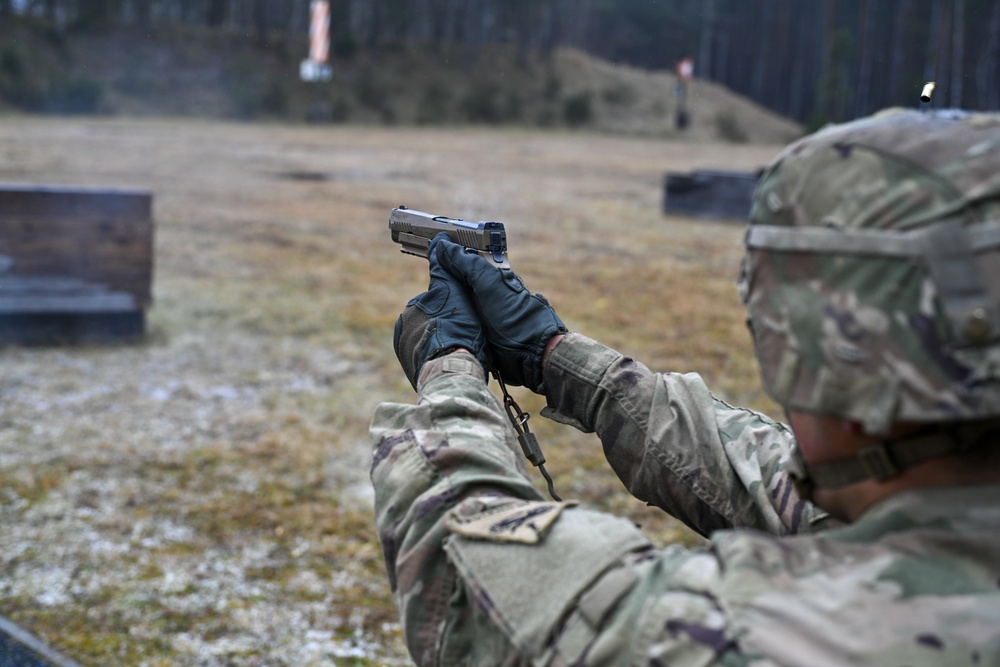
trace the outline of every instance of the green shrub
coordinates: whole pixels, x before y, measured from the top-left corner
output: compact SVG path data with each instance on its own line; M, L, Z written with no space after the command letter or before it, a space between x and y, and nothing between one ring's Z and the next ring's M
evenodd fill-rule
M524 108L524 101L518 90L511 88L507 93L504 114L506 120L511 121L519 120L523 116Z
M386 102L378 111L381 122L386 125L394 125L398 120L398 114L396 109L387 99Z
M432 82L426 86L419 102L416 114L416 122L422 124L444 124L448 119L448 107L450 100L450 91L447 86L437 82Z
M124 72L113 81L113 87L118 91L127 95L139 97L152 97L166 93L169 88L165 81L158 77L150 75L149 71L143 67L136 65L126 65Z
M562 83L560 79L555 73L549 72L546 79L543 94L544 99L551 101L556 101L561 93Z
M504 117L500 101L500 87L494 82L482 82L473 85L462 99L460 106L466 119L472 122L477 122L497 124L503 121Z
M388 90L386 86L379 78L375 70L365 65L358 70L354 83L354 92L359 102L362 106L371 110L380 111L387 107Z
M248 56L242 56L234 59L227 69L225 77L226 86L238 116L245 118L252 118L257 116L262 108L262 84L258 61Z
M807 121L805 128L805 134L811 134L823 128L831 122L828 114L823 111L814 111Z
M741 125L736 115L731 112L721 112L716 115L715 120L715 124L717 132L720 138L733 143L746 143L749 138L746 132Z
M564 103L563 117L565 122L571 126L578 126L586 124L592 121L593 117L593 113L592 96L590 92L583 92L571 96L566 99Z
M637 91L631 86L625 83L617 83L605 89L602 93L602 99L609 104L619 106L629 106L635 103L638 97Z
M84 78L75 78L54 85L47 94L44 103L44 109L49 112L72 114L87 114L99 111L103 100L103 85L99 82Z
M61 70L49 72L33 58L25 58L20 50L12 46L6 46L0 50L0 99L15 107L28 111L76 114L94 113L100 110L104 97L104 86L100 81L84 77L67 77Z
M348 30L340 30L334 36L331 41L331 50L334 55L342 58L349 59L353 57L358 50L359 44L356 38Z
M10 48L5 48L0 54L0 76L11 79L20 79L24 77L25 71L24 61L19 53Z
M556 125L558 120L558 115L552 105L546 104L536 113L536 124L542 127L551 127Z
M32 77L27 76L25 62L19 52L6 47L0 54L0 99L18 108L31 111L40 110L44 105L45 96L41 87Z
M261 110L266 113L275 116L282 116L287 114L289 106L289 93L287 87L282 80L272 79L268 84L261 98Z
M354 111L353 106L348 98L344 96L339 96L332 100L330 120L336 123L341 123L349 121L353 115Z

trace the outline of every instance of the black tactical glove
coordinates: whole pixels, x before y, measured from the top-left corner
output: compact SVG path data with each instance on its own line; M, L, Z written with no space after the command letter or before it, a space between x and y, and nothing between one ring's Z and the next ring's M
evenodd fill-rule
M543 393L542 357L547 344L555 334L566 333L567 329L544 297L530 292L517 274L509 270L499 270L477 254L466 252L462 246L444 238L437 246L438 260L445 269L468 286L488 341L494 366L505 383L515 386L522 385L537 393Z
M441 233L431 241L428 258L429 264L430 282L428 291L411 299L396 322L393 343L395 352L406 375L415 390L421 369L426 361L459 348L468 349L488 371L489 367L486 352L486 341L474 307L465 289L459 280L442 268L438 261L441 239L447 240L447 234Z

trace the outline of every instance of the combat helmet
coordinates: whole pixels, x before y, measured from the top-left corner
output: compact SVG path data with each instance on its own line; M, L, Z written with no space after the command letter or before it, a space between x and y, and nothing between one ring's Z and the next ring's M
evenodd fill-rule
M789 145L763 173L753 199L740 287L750 322L763 382L770 395L785 408L836 416L861 423L868 434L883 435L897 422L959 423L1000 418L1000 115L894 110L861 120L829 127Z

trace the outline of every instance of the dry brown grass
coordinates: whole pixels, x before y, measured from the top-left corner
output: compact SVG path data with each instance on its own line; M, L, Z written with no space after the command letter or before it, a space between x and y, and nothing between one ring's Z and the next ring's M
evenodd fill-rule
M513 264L532 289L546 293L568 325L631 354L656 370L700 370L722 397L751 407L772 408L760 390L735 286L742 227L661 216L663 172L698 167L757 168L772 156L776 147L677 144L565 133L299 127L160 121L2 119L0 126L0 181L148 188L153 191L156 228L155 304L147 343L123 348L0 350L0 611L88 665L277 665L394 664L406 662L371 523L367 423L377 401L413 399L391 350L391 325L408 298L426 287L426 263L398 254L387 235L388 210L398 204L473 219L502 219L508 226ZM561 493L622 513L645 525L660 543L695 539L673 521L631 499L604 465L598 440L537 418L533 420ZM521 404L538 414L539 400L519 392Z

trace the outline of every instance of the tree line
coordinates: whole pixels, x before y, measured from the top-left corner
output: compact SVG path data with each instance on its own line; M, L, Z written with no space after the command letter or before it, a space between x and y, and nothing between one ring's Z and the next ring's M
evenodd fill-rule
M758 0L752 4L733 0L704 0L705 15L699 48L703 74L788 116L807 121L846 120L889 106L913 106L917 104L924 82L933 81L938 85L930 106L994 110L1000 108L1000 0Z
M938 89L930 105L988 109L1000 109L1000 0L331 0L331 47L336 56L347 57L361 49L376 51L404 44L462 45L465 59L476 60L484 44L515 44L518 54L549 54L558 47L574 47L616 63L655 69L672 69L683 57L694 57L696 77L716 81L780 113L810 124L843 120L894 105L915 105L923 82L935 80ZM308 30L309 0L0 0L0 16L19 14L47 24L59 32L131 25L147 31L166 24L198 24L222 31L239 32L264 45L276 40L303 39Z

